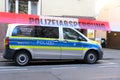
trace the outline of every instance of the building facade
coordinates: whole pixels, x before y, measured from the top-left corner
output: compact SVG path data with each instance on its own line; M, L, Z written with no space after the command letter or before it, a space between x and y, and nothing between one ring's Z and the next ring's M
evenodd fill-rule
M106 33L107 37L106 35L107 39L107 47L109 48L120 49L120 45L118 44L120 40L120 16L119 18L120 10L120 0L109 0L109 3L104 6L101 10L97 19L103 21L101 20L108 21L112 31L106 32Z
M89 18L96 19L96 15L98 15L98 11L96 11L96 5L97 1L100 1L98 0L1 0L0 3L1 7L0 5L0 11L3 12L7 12L18 13L25 14L40 15L47 16L45 15L50 16L65 16L74 17L78 16L77 17L81 16L83 18ZM92 30L82 30L83 33L90 38L95 39L95 37L102 38L100 37L106 38L106 36L104 36L104 32L102 36L101 35L100 36L101 32ZM7 24L2 24L1 22L0 27L0 45L1 45L0 48L0 50L3 50L3 38L5 37L5 35L7 28Z
M3 1L5 5L5 6L3 5L5 9L6 12L12 12L19 13L32 14L43 15L58 16L67 16L65 15L70 16L86 16L95 17L96 13L95 8L95 1L97 0L6 0L4 1Z

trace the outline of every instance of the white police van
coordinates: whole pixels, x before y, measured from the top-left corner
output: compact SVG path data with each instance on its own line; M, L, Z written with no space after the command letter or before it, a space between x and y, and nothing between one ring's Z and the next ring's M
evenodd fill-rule
M3 57L7 59L12 59L18 65L22 66L27 65L30 61L34 59L51 60L64 60L62 59L68 60L66 59L73 60L83 60L87 63L92 64L101 59L102 59L103 55L103 52L101 47L98 43L91 40L90 40L81 33L75 29L70 27L66 27L50 26L44 26L29 24L9 24L6 36L4 43L5 43L5 49Z

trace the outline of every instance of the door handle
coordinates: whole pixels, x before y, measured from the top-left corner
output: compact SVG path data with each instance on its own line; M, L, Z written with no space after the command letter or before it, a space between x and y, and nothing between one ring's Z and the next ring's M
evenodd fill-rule
M65 40L62 42L66 43L69 41Z
M54 42L58 42L60 40L54 40Z

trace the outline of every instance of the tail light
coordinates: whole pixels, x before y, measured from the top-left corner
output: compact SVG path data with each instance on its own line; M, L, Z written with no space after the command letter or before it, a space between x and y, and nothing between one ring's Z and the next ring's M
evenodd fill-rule
M7 38L9 37L5 38L5 46L9 46L9 38Z

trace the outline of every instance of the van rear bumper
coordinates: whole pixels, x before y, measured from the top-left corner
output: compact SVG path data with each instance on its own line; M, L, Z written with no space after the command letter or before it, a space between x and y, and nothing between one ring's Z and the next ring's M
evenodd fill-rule
M10 47L6 47L4 51L3 57L6 59L13 59L14 58L15 50L13 49L8 48Z

